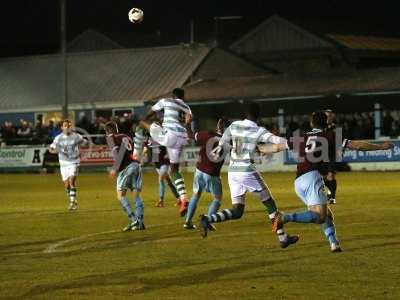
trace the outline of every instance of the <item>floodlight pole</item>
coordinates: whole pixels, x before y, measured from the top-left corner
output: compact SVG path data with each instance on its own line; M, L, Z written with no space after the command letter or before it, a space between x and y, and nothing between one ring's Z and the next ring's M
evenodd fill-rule
M68 71L66 49L66 0L60 0L60 7L61 11L60 12L61 19L60 25L61 47L62 67L63 71L62 74L62 115L63 119L68 118Z
M190 44L193 44L194 42L194 22L193 18L190 22Z

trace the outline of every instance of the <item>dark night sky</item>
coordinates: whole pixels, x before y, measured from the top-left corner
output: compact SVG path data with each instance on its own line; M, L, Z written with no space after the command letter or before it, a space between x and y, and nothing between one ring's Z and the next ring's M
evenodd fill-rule
M321 27L325 24L330 24L330 32L334 29L339 32L353 33L356 24L360 24L362 29L359 33L392 36L400 36L400 26L396 1L376 1L366 3L359 1L311 0L282 0L278 1L270 0L251 0L238 2L230 0L188 0L184 1L146 0L68 0L67 8L68 40L71 40L80 33L89 28L95 29L126 46L148 46L157 31L163 36L162 43L189 42L189 19L195 19L196 36L200 39L213 33L213 16L236 15L243 15L244 19L234 22L236 27L246 31L267 17L275 13L292 20L313 20L314 27ZM59 45L59 7L58 0L3 0L1 13L2 17L0 29L0 56L12 56L51 53L58 51ZM127 18L127 12L132 7L141 7L145 13L145 21L139 25L131 25ZM226 34L232 24L223 24L225 29L223 33ZM141 43L146 37L150 37L147 43Z

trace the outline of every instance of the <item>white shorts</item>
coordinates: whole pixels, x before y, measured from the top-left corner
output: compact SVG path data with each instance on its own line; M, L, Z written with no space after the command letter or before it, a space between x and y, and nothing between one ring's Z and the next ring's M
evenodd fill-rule
M258 172L228 172L228 182L230 189L232 204L244 204L244 196L246 192L257 193L264 192L260 194L265 199L259 199L262 200L267 199L271 197L271 194L268 187Z
M61 166L60 165L60 169L62 180L65 181L69 178L72 177L76 177L78 174L79 164L70 164Z
M172 131L170 131L157 124L153 123L150 127L150 134L153 140L154 140L161 145L166 147L169 159L171 163L179 163L180 161L179 159L182 152L183 146L187 144L188 140L187 136L181 136L176 134Z
M325 190L324 182L322 177L318 171L312 171L302 175L295 180L295 192L307 206L319 205L323 205L327 203L327 196Z

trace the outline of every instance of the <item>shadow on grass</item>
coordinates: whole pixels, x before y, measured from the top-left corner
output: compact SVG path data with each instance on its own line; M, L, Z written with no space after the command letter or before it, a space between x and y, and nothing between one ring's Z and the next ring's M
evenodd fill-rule
M149 268L130 269L130 270L99 275L92 275L68 281L53 284L41 285L35 287L25 294L17 298L29 298L60 290L65 290L111 286L117 285L136 286L140 286L135 289L133 294L137 295L155 291L174 286L184 287L201 284L213 283L217 281L224 281L221 277L234 273L238 274L245 271L262 268L266 268L267 273L263 276L268 277L267 267L285 262L288 259L264 259L248 263L236 264L230 264L229 262L238 260L242 262L244 257L232 258L226 261L227 265L223 267L202 270L193 274L177 274L160 278L146 278L137 276L136 274L144 274L153 272L159 272L164 269L167 270L177 265L172 265L156 266ZM293 260L300 260L304 258L308 258L308 254L291 258ZM275 272L270 276L279 277L285 277L288 275L283 273L277 275ZM204 263L200 263L196 265L204 265Z
M231 274L238 274L249 271L264 268L266 273L263 277L273 276L275 277L280 276L284 277L288 274L273 272L270 267L287 261L287 257L277 259L272 257L282 251L277 249L268 249L269 255L255 261L249 262L245 262L247 255L243 255L236 257L231 257L225 260L225 266L216 268L211 267L206 270L201 270L196 273L167 275L161 278L149 278L148 274L171 270L171 268L192 266L191 267L210 264L209 260L196 263L184 261L178 264L174 263L147 267L134 268L124 271L98 275L91 275L67 281L51 284L45 284L36 286L21 297L28 298L41 295L59 290L68 290L101 287L119 285L131 286L126 291L133 291L132 296L151 292L174 286L184 287L201 284L206 284L230 280L221 278L222 277ZM351 247L344 250L347 252L353 252L362 251L369 248L379 248L400 245L400 241L390 241L357 247ZM310 254L304 254L290 257L290 261L299 261L310 258ZM313 252L313 257L322 257L328 255L325 253L317 254ZM143 237L142 241L161 240L156 238L151 239ZM179 235L172 235L167 238L171 238L182 237ZM309 247L315 247L316 242L305 246ZM244 275L243 279L252 279L253 275L249 277ZM144 278L135 274L145 274ZM217 262L221 263L221 259L218 259ZM365 240L372 238L367 236ZM239 261L243 263L235 263Z

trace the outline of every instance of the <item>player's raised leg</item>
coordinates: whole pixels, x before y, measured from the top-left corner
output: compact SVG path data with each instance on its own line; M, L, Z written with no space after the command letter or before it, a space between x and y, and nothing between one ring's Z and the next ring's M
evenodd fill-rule
M186 187L184 178L179 170L179 159L181 151L181 149L173 149L167 148L168 150L168 154L170 158L170 175L171 179L175 186L178 194L179 196L180 203L179 210L181 216L184 216L186 214L188 206Z
M310 223L321 224L325 235L326 235L330 243L332 252L338 252L342 250L336 237L336 233L333 221L333 216L330 210L328 210L327 203L327 196L324 190L324 186L322 177L319 172L315 170L302 175L295 180L295 190L297 194L308 207L307 211L302 211L291 213L283 214L283 222L286 223L290 222L301 223Z
M281 214L277 208L275 201L272 196L267 186L266 188L260 192L256 192L262 204L266 207L267 211L268 217L272 225L272 231L277 234L278 239L281 247L284 248L288 247L289 245L297 242L299 238L298 235L289 236L285 232Z
M202 230L202 236L207 237L209 231L214 231L215 229L212 223L225 222L231 220L236 220L241 218L244 212L245 207L244 202L244 196L238 198L232 199L233 203L232 208L228 209L224 209L220 211L210 215L200 215L200 223Z
M244 212L245 206L245 198L246 190L240 185L235 182L235 175L237 174L228 173L228 179L230 190L231 190L232 208L228 209L224 209L220 211L210 214L200 216L200 224L203 230L203 237L207 237L208 231L212 230L213 232L214 228L211 223L216 223L225 222L231 220L236 220L241 218Z

